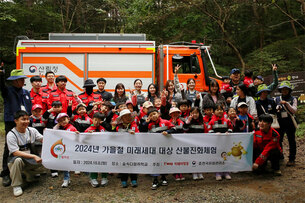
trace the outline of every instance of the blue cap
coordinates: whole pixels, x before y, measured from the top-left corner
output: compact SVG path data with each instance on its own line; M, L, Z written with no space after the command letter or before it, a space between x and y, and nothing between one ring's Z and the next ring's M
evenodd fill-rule
M264 78L260 75L259 75L254 78L256 79L260 79L258 80L264 81Z
M240 73L240 70L236 68L233 68L230 73L230 75L231 75L237 72Z

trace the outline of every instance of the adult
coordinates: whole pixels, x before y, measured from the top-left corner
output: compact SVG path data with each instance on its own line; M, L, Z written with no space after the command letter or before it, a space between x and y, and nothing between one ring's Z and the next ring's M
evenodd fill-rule
M248 91L246 86L242 83L236 87L236 93L238 96L234 98L231 102L230 107L237 109L238 104L242 102L244 102L247 104L248 108L248 112L255 120L257 117L257 113L255 101L251 96L248 96Z
M278 84L278 75L277 70L278 68L276 64L272 64L272 68L273 82L269 85L267 87L270 91L271 92L275 90L277 88ZM254 95L256 94L258 90L258 86L262 84L264 84L264 78L262 76L258 75L259 76L254 77L254 81L253 81L255 89L254 94L252 95L253 97L256 101L259 100L259 96L258 95Z
M226 111L227 107L226 101L224 97L220 92L220 88L219 85L217 81L211 78L209 86L209 90L208 94L205 95L202 100L202 106L203 110L205 107L215 107L216 103L218 103L222 104L223 107Z
M72 109L74 110L77 105L77 101L76 101L74 92L70 90L66 89L67 79L65 76L61 75L57 77L55 81L57 88L56 90L52 90L49 96L48 103L48 107L51 108L54 101L60 101L62 104L62 111L63 113L67 113L67 109L70 101L72 101Z
M103 100L100 94L93 91L93 89L96 85L94 83L92 79L87 79L84 84L83 87L85 90L84 92L79 94L78 96L87 107L90 101L93 101L94 103L98 103L101 104Z
M51 71L47 71L45 75L46 81L47 79L47 84L43 86L42 85L41 91L42 89L42 92L49 94L51 91L56 89L57 87L55 83L55 73Z
M30 115L31 111L32 105L30 94L29 91L23 88L25 81L25 79L28 77L23 74L23 70L19 69L11 70L10 77L6 79L13 83L9 86L5 85L4 73L2 70L0 73L0 87L3 99L4 99L4 113L5 131L6 135L11 129L15 127L14 116L15 113L20 110L26 110ZM11 181L9 175L9 170L7 165L7 161L9 153L6 141L3 154L2 169L1 176L3 180L2 181L3 186L9 186Z
M125 91L125 87L122 83L118 83L115 88L114 98L113 96L112 101L116 103L116 104L119 103L124 103L128 100L128 96L127 98Z
M230 85L233 89L231 93L227 95L227 97L226 101L229 105L230 104L232 100L234 95L235 95L237 86L241 84L242 83L241 78L241 73L239 69L235 68L233 68L230 73L230 83L229 83Z
M147 94L144 92L142 90L143 83L141 79L136 79L134 82L134 86L135 90L131 91L130 98L130 100L132 100L132 96L135 95L137 96L137 103L138 107L142 106L142 105L145 101L146 96L147 98Z
M113 97L113 95L105 90L104 88L105 88L107 82L106 79L102 78L99 78L97 81L98 91L97 89L96 93L100 94L103 100L106 101L111 101L111 100Z
M296 114L297 110L297 99L291 95L292 89L293 89L291 83L288 81L283 81L280 85L278 89L281 94L281 96L276 97L275 103L276 102L277 115L280 127L278 131L280 135L280 142L281 148L285 132L287 134L289 145L289 160L286 165L289 166L294 166L295 164L296 150L296 145L295 134L297 126L294 116Z
M148 92L146 100L151 102L154 103L154 101L157 97L158 99L160 95L159 96L158 86L152 83L150 84L149 84L148 88Z
M27 182L31 182L35 181L34 175L39 174L43 170L37 171L41 166L42 159L35 154L34 142L38 141L42 142L43 136L35 128L29 127L29 115L26 111L20 110L15 113L14 120L16 127L9 131L6 138L8 146L9 152L9 160L8 165L10 172L10 176L12 180L11 186L13 187L14 196L19 196L23 194L21 186L23 182L22 173L25 174Z
M166 96L167 102L168 102L173 105L173 103L177 103L174 105L178 105L177 104L182 98L181 91L180 91L180 87L175 86L175 82L172 80L167 80L167 82L166 82L164 91L163 91ZM178 89L179 91L177 91Z
M276 130L274 130L271 126L273 119L270 114L264 114L259 117L259 130L254 132L253 151L253 162L254 160L253 167L252 165L253 170L261 169L265 168L268 160L270 160L271 164L271 168L272 168L275 175L281 175L280 166L279 162L282 151L279 142L280 137Z
M259 117L260 115L265 114L271 114L275 115L276 113L276 105L274 100L270 98L268 98L268 96L271 91L267 86L266 84L262 84L258 86L257 96L259 96L259 100L256 101L257 116Z
M41 88L42 78L39 76L34 76L30 78L30 83L31 81L32 88L30 92L31 99L32 103L33 106L37 104L41 105L43 113L48 109L48 94L43 92Z

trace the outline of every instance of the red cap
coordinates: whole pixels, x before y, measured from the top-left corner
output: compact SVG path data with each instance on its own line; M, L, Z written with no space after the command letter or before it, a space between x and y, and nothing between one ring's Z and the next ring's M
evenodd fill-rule
M42 105L38 104L35 104L34 106L33 104L32 111L38 108L42 109Z

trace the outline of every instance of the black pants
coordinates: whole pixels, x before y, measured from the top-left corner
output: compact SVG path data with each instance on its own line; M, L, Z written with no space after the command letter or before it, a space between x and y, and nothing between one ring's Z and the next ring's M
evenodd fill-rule
M13 121L8 121L10 122L5 122L5 144L4 148L2 164L2 168L1 177L6 176L8 176L10 173L7 163L9 155L9 152L7 144L6 137L9 131L13 129L15 126L15 122Z
M289 118L285 119L284 119L279 122L280 126L280 128L278 131L278 132L280 135L280 144L282 149L283 149L282 144L285 133L287 134L287 136L289 144L289 161L294 161L296 156L296 141L295 136L296 128L295 128L293 123L291 119Z
M271 164L271 168L274 170L279 170L280 168L280 163L279 165L281 153L279 149L274 149L269 151L268 157L265 163L261 166L259 167L262 168L262 169L266 167L267 161L268 160L270 160ZM262 151L259 149L254 149L253 152L253 161L254 163L257 158L258 158Z
M129 175L131 180L131 181L136 180L137 180L137 174L132 174L122 173L120 174L121 180L122 181L126 181L127 183L128 180Z

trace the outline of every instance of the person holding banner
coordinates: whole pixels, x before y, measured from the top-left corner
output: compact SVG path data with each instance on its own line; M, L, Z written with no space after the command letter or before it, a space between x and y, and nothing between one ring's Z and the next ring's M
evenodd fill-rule
M6 138L9 151L8 166L10 172L10 176L12 181L11 185L13 188L13 192L14 196L19 196L23 194L21 186L23 184L22 173L26 174L26 182L34 182L35 180L34 175L43 172L39 169L42 165L41 166L42 159L35 154L34 143L36 141L42 142L43 136L34 128L28 127L30 122L29 118L29 114L24 110L20 110L15 113L14 117L14 121L16 125L13 129L9 131Z
M117 118L117 122L118 124L116 127L116 132L127 132L131 134L139 133L139 130L137 125L134 120L134 118L131 113L130 110L126 109L125 109L120 112L120 116ZM127 188L128 186L127 184L128 178L129 175L131 180L131 185L132 187L136 187L138 186L137 181L137 174L132 174L122 173L121 175L120 173L122 189L123 188Z
M252 167L254 171L261 169L263 170L266 166L267 162L267 160L270 160L271 164L271 168L272 168L275 175L281 175L280 166L279 162L282 151L282 149L280 145L280 136L277 131L272 128L271 125L273 121L273 119L271 115L267 114L262 114L259 118L259 130L254 132L253 149L253 160L254 162Z
M61 113L57 116L56 121L59 123L55 125L53 129L59 130L63 130L72 131L78 134L79 133L75 127L70 123L70 119L68 115L65 113ZM70 183L70 175L69 171L64 171L64 180L62 185L60 185L64 188L68 187L68 186Z
M104 127L101 125L105 118L105 115L98 112L93 115L93 119L92 120L93 124L84 131L87 132L91 133L95 132L104 132L106 131ZM98 176L98 173L90 173L90 182L93 188L100 186L97 180ZM101 186L105 186L108 184L108 180L107 178L108 174L106 173L102 173L101 175L102 179L101 182Z

